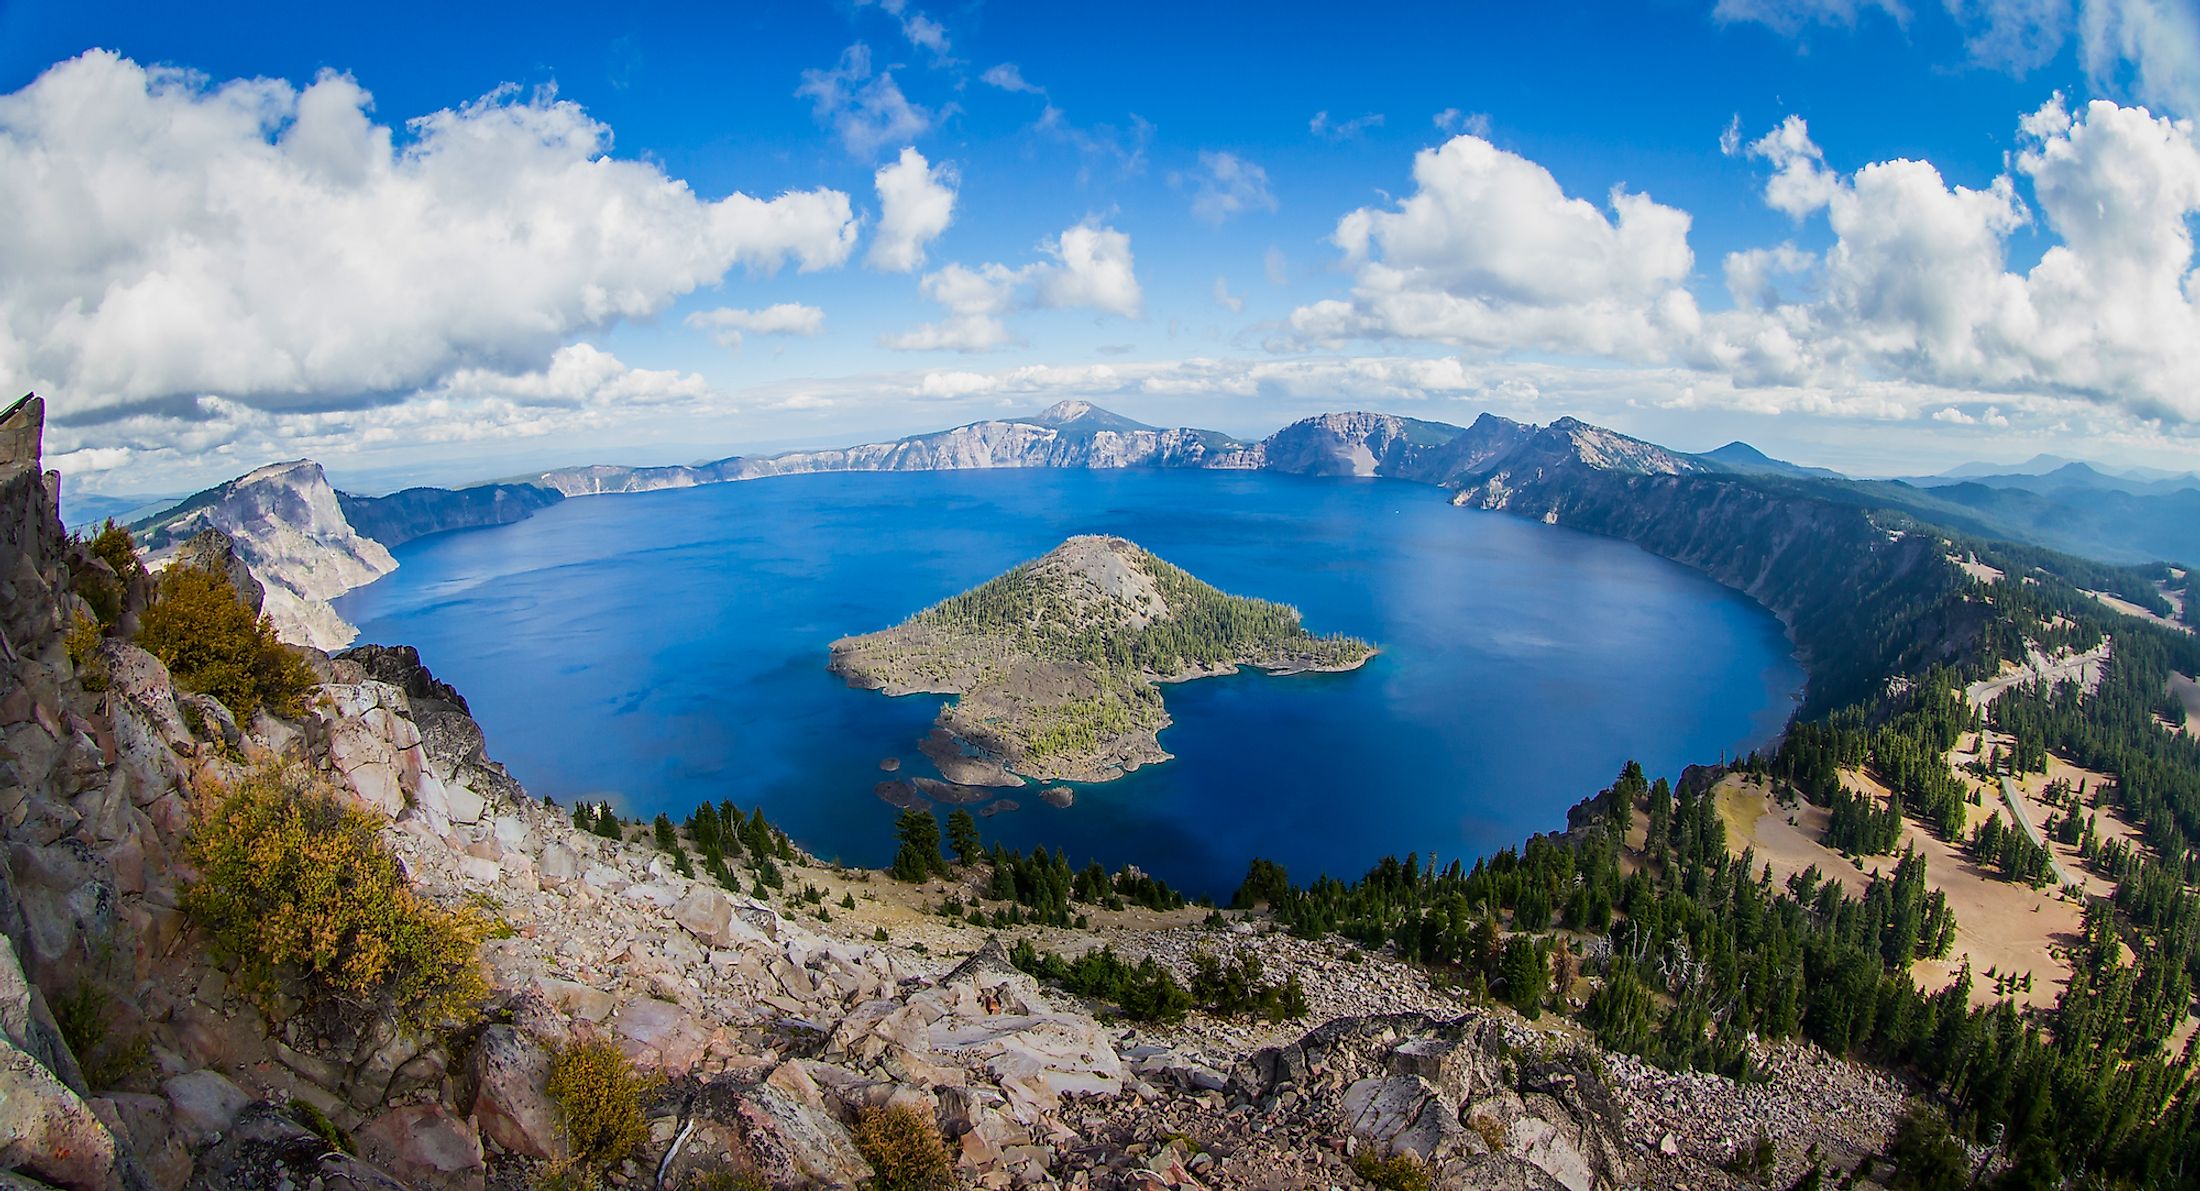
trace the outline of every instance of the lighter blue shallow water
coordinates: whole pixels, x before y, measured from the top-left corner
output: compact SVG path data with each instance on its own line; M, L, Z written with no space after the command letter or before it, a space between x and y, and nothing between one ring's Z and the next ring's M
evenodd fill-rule
M1023 808L980 820L988 839L1065 848L1072 862L1136 863L1189 891L1227 894L1255 855L1282 861L1296 878L1357 875L1386 853L1471 858L1564 824L1565 808L1606 785L1629 757L1659 775L1763 743L1782 726L1804 677L1770 614L1703 577L1620 542L1448 505L1440 490L1405 483L1235 473L1040 470L799 476L638 495L568 500L518 525L440 535L396 550L401 569L338 603L367 641L415 644L431 669L465 693L495 755L538 796L610 798L631 815L684 814L703 798L757 805L816 854L876 866L891 857L894 811L873 794L882 757L901 757L904 775L934 772L915 748L941 701L850 690L824 668L831 639L888 625L1082 532L1122 534L1225 590L1294 603L1314 632L1347 632L1379 643L1383 652L1355 673L1274 678L1252 674L1165 687L1174 723L1160 738L1177 759L1102 785L1082 786L1068 810L1013 792Z

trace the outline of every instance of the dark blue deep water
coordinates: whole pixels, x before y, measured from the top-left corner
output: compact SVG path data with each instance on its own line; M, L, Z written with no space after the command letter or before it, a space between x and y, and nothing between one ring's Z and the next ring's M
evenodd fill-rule
M873 794L882 757L901 757L904 775L934 772L914 747L940 704L934 695L896 699L849 689L824 669L831 639L888 625L1082 532L1122 534L1227 591L1292 602L1315 632L1343 631L1379 643L1383 652L1356 673L1278 678L1250 674L1165 688L1174 723L1160 738L1176 760L1078 791L1068 810L1017 791L1021 809L980 820L988 840L1064 847L1072 862L1136 863L1189 891L1227 894L1254 855L1281 860L1295 877L1355 876L1386 853L1469 859L1563 825L1566 807L1606 785L1629 757L1657 775L1763 743L1780 730L1803 678L1775 619L1737 594L1630 545L1501 515L1453 509L1439 490L1405 483L1234 473L1039 470L798 476L649 494L569 500L517 525L442 535L399 548L400 570L338 604L369 641L416 644L428 666L466 694L496 756L538 796L608 798L630 815L684 814L703 798L756 806L819 855L878 866L891 858L894 811Z

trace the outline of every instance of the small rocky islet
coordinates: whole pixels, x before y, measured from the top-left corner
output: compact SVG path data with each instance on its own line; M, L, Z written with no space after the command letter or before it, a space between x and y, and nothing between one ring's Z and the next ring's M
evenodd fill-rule
M943 708L923 749L955 786L1108 781L1142 765L1170 759L1156 735L1170 723L1159 685L1234 672L1246 665L1275 674L1354 670L1377 651L1357 637L1312 634L1288 604L1226 594L1120 536L1081 535L977 587L921 611L895 627L832 642L829 668L854 686L895 695L927 693L959 696ZM1057 786L1044 795L1051 804L1067 805L1070 791Z

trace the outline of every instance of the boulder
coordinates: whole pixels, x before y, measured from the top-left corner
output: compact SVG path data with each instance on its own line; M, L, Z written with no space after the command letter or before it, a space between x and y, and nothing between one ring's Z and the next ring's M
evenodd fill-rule
M87 1086L39 990L26 979L16 957L12 941L0 933L0 1038L14 1045L55 1075L57 1080L73 1090L83 1093Z
M206 1144L230 1128L254 1099L229 1079L210 1068L168 1078L161 1085L161 1091L170 1103L173 1124L189 1145L195 1147Z
M219 700L207 695L190 692L177 692L175 698L180 712L185 715L187 723L195 719L201 730L210 741L233 750L239 748L243 741L243 734L231 710Z
M100 647L100 660L108 675L110 696L126 701L143 717L146 724L166 743L175 744L191 739L177 702L171 678L164 664L144 649L117 638L103 638Z
M1349 1131L1386 1154L1409 1152L1429 1161L1464 1135L1455 1109L1445 1104L1435 1087L1416 1075L1362 1078L1346 1088L1341 1105Z
M187 1191L270 1191L281 1188L318 1188L322 1191L408 1191L401 1183L367 1162L344 1152L304 1125L280 1106L264 1103L252 1106L218 1144L201 1154Z
M706 886L698 884L671 911L673 919L684 929L706 945L721 946L731 941L732 904L724 895Z
M596 1023L606 1020L616 1007L617 1001L612 995L584 984L544 976L537 983L545 999L560 1010L579 1020Z
M152 1185L92 1109L46 1067L8 1041L0 1040L0 1171L14 1170L70 1191L139 1191Z
M1595 1173L1588 1158L1552 1123L1539 1117L1526 1116L1512 1123L1507 1133L1507 1150L1541 1170L1569 1191L1591 1191L1597 1184Z
M632 1060L641 1065L660 1068L670 1073L684 1073L698 1063L709 1040L709 1033L677 1005L652 998L643 998L626 1003L617 1012L612 1024L622 1048Z
M486 1185L485 1156L480 1135L471 1124L454 1116L441 1105L430 1103L390 1109L356 1131L361 1154L416 1191L478 1191Z
M117 1138L127 1142L129 1150L159 1191L177 1191L189 1180L193 1167L191 1156L172 1124L170 1106L163 1096L134 1093L110 1093L90 1106L114 1127L118 1124Z
M538 1043L508 1026L492 1025L484 1030L469 1054L468 1076L473 1093L468 1113L483 1135L509 1152L537 1159L562 1160L570 1156L570 1148L546 1090L551 1057Z
M855 1188L872 1178L872 1170L800 1061L791 1061L776 1068L766 1080L740 1097L734 1109L759 1169L774 1187L811 1181L835 1188Z
M574 850L561 843L552 842L543 849L539 873L542 884L551 889L563 889L578 879L581 871L580 857Z

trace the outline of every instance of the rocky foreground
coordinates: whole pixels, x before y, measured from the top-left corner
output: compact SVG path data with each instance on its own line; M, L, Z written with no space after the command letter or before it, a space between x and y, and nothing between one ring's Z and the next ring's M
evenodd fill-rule
M607 1037L656 1080L646 1099L648 1142L608 1179L624 1187L689 1188L714 1172L746 1170L770 1187L858 1187L873 1177L848 1128L862 1106L912 1105L939 1125L967 1186L1363 1187L1350 1159L1409 1151L1430 1160L1438 1186L1550 1189L1749 1185L1723 1168L1762 1134L1778 1155L1770 1178L1793 1177L1808 1146L1849 1161L1880 1144L1901 1101L1898 1088L1856 1068L1801 1049L1767 1055L1775 1080L1752 1086L1656 1071L1499 1010L1462 1006L1409 968L1332 943L1275 936L1255 918L1218 930L1098 912L1089 930L1034 930L1044 948L1069 951L1104 942L1184 969L1194 949L1255 949L1274 975L1301 974L1314 1016L1290 1027L1194 1018L1179 1028L1131 1030L1015 971L985 932L920 912L954 887L914 888L804 860L789 868L787 891L820 886L831 920L791 896L756 899L680 875L654 847L576 831L565 812L532 800L490 756L463 699L402 648L310 655L319 681L300 717L236 723L219 702L177 688L156 658L118 638L71 659L72 572L100 565L62 536L51 479L30 468L0 479L0 1164L0 1188L513 1188L537 1185L570 1144L545 1090L549 1054L575 1036ZM491 991L476 1020L425 1036L378 1027L346 1050L330 1050L277 1004L246 997L180 906L180 848L206 790L274 757L311 767L387 822L384 836L419 889L442 904L477 906L501 925L483 951ZM193 548L220 563L218 537Z

